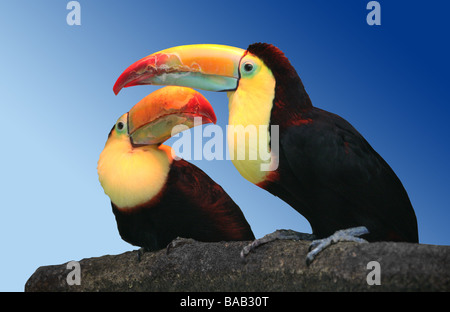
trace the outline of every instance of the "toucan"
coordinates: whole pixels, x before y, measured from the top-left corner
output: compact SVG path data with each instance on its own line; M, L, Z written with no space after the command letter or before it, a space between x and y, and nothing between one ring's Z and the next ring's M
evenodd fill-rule
M254 43L245 50L229 46L205 44L180 46L154 53L132 64L120 75L113 89L116 95L124 87L149 84L156 85L180 85L210 91L226 91L229 99L229 125L264 126L270 134L277 129L277 136L259 137L258 149L268 149L271 154L270 159L232 159L235 166L244 178L284 200L308 220L312 229L312 237L317 240L311 245L318 251L341 238L363 242L388 241L419 242L416 216L406 191L398 177L387 163L349 122L337 115L313 106L311 101L297 72L283 52L272 44ZM228 143L230 150L242 148L249 149L229 134ZM268 164L271 170L260 170L263 164ZM308 255L307 262L313 259Z
M253 240L254 235L240 208L217 183L196 166L176 156L170 146L161 144L178 131L185 130L199 124L216 122L216 116L209 102L199 93L193 89L181 87L165 87L148 95L118 119L109 134L104 148L100 155L97 169L101 185L111 201L112 209L116 219L119 233L123 240L133 245L141 247L140 252L159 250L167 246L178 237L207 242L224 241Z

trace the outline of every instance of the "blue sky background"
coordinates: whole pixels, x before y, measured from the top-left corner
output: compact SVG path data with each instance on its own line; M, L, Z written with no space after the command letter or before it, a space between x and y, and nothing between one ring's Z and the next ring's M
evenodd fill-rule
M81 0L81 26L67 26L67 1L57 0L35 1L0 1L0 99L2 122L0 196L1 200L0 235L0 291L23 291L26 280L38 267L107 254L117 254L136 248L120 240L109 202L98 181L96 165L108 133L117 118L157 87L146 86L126 89L116 97L112 90L115 80L128 65L152 52L178 45L198 43L218 43L244 48L255 42L270 42L283 50L300 75L314 105L342 116L355 126L394 169L408 192L418 218L420 243L450 245L449 209L450 167L449 35L448 16L450 5L447 1L381 1L381 26L369 26L366 22L366 0L338 1L170 1L103 1ZM258 238L281 227L310 233L310 226L304 218L280 200L243 179L231 163L231 161L194 161L223 187L240 206ZM225 126L228 118L226 94L203 92L213 105L221 126Z

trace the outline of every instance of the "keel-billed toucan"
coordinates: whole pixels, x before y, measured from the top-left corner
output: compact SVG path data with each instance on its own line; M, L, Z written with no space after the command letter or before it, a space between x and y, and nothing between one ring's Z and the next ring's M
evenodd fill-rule
M178 237L190 238L201 241L217 241L250 240L254 239L254 235L241 210L222 188L200 169L182 159L175 159L171 147L160 144L171 137L173 127L179 125L194 126L194 117L200 117L203 124L217 121L210 103L199 93L191 89L182 87L167 87L158 90L145 97L128 112L119 118L109 134L107 141L98 161L98 173L100 182L106 194L110 197L113 210L121 237L130 244L143 247L144 251L161 249Z
M227 91L229 100L229 125L252 125L279 126L279 148L276 156L270 139L265 141L258 147L270 150L273 154L269 161L275 162L274 171L264 171L260 169L265 160L234 159L233 163L241 174L248 180L286 201L309 221L315 238L326 238L337 230L363 226L367 231L358 232L368 241L395 241L418 242L418 234L416 216L403 185L390 167L353 126L341 117L313 106L299 76L285 55L272 44L256 43L249 46L247 50L221 45L192 45L175 47L152 54L136 62L126 69L118 79L114 87L116 95L123 87L148 84L161 85L180 85L212 91ZM228 135L229 144L237 144Z

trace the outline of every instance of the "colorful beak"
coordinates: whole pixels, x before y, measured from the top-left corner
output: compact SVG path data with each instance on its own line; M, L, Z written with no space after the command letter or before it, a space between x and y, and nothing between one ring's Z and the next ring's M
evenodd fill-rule
M175 134L195 126L210 123L216 123L216 117L213 108L206 98L198 92L189 88L171 86L163 88L155 91L144 98L131 109L128 114L128 130L131 141L133 145L142 145L159 144L165 141ZM187 126L174 128L179 125Z
M113 91L117 95L122 88L138 85L173 85L190 87L210 91L231 91L237 88L239 76L239 63L246 50L223 45L204 44L173 47L150 55L136 62L130 66L123 72L114 85Z

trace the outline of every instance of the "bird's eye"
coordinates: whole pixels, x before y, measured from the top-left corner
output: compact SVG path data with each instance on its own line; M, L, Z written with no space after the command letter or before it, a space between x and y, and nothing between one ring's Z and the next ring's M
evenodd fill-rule
M252 63L248 62L244 64L244 67L243 67L246 72L251 72L253 70L254 66Z
M124 123L122 122L118 122L117 124L117 128L119 131L123 129L124 127Z

